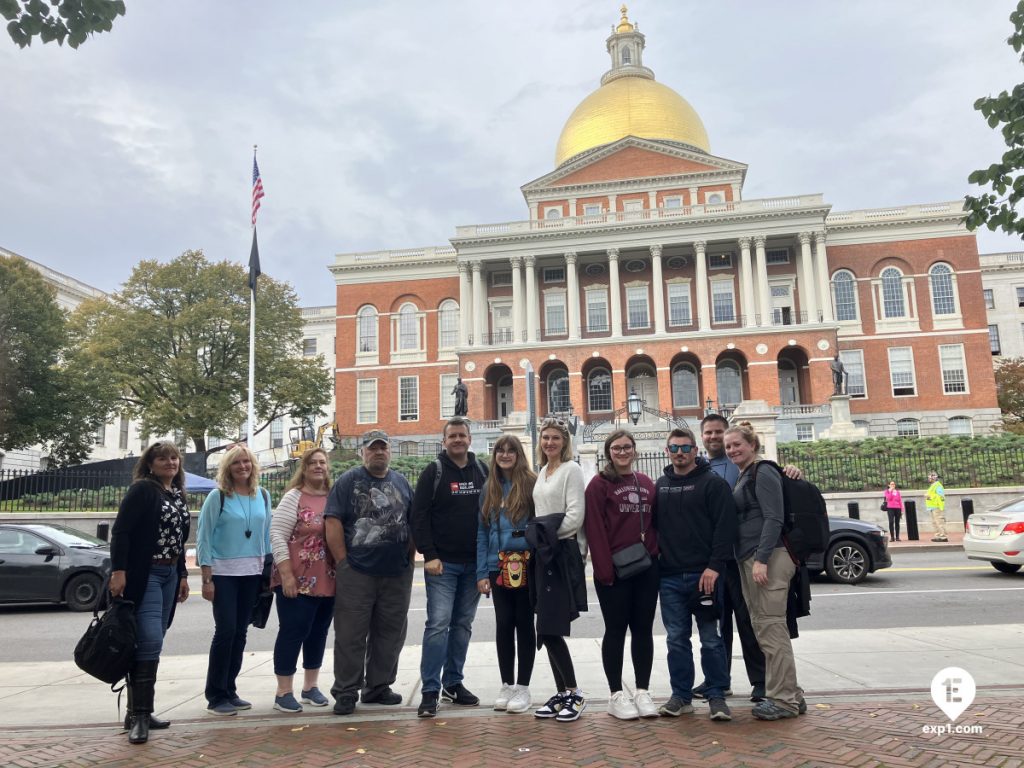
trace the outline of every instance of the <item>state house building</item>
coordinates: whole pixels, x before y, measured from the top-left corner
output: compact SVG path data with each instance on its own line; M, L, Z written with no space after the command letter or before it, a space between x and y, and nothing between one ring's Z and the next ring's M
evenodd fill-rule
M813 439L830 426L831 362L837 351L847 371L852 421L869 436L987 434L999 420L976 239L965 229L961 201L835 212L820 193L754 199L742 196L747 165L715 155L696 110L643 64L645 37L624 11L606 42L612 66L570 116L556 144L554 170L522 187L527 209L522 220L457 227L449 246L339 254L331 268L337 284L336 417L342 434L356 434L376 425L389 431L402 449L431 446L454 407L453 389L459 375L468 387L476 450L527 412L526 371L529 362L536 374L537 413L573 413L593 438L596 426L624 420L625 401L634 390L646 405L639 429L664 430L673 418L695 426L708 409L728 411L744 400L763 400L778 413L778 440Z

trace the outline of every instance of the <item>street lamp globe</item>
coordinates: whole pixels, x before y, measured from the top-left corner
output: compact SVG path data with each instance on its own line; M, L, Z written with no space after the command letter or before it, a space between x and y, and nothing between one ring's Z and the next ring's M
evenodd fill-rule
M628 396L626 405L628 415L634 426L638 424L643 411L643 402L640 396L636 392L634 388Z

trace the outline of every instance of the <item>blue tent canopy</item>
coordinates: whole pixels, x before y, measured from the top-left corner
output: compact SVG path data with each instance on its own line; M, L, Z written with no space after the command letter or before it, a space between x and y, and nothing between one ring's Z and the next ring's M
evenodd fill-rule
M185 484L188 492L201 493L207 493L217 488L215 481L202 476L187 472L185 472Z

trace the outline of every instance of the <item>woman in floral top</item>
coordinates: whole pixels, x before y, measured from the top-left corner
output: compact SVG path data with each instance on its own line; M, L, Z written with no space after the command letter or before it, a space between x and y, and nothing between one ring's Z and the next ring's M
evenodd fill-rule
M292 713L301 712L303 708L293 695L293 680L300 648L303 653L304 682L301 694L301 701L319 708L329 703L317 686L327 635L333 619L335 588L335 565L325 543L323 514L331 484L327 454L317 447L304 454L286 492L273 514L270 532L271 545L275 563L272 579L279 621L279 630L274 649L274 671L278 681L274 707L278 711Z

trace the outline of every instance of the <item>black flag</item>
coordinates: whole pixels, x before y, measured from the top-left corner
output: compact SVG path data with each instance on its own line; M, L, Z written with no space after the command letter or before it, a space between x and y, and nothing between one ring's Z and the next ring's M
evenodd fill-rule
M261 273L259 254L256 229L254 227L252 245L249 262L249 287L254 294L256 290L257 280Z

